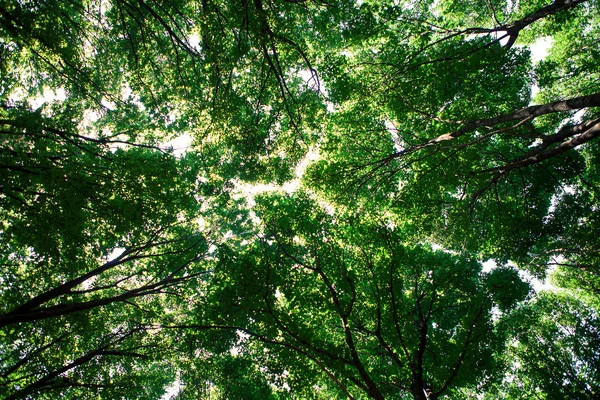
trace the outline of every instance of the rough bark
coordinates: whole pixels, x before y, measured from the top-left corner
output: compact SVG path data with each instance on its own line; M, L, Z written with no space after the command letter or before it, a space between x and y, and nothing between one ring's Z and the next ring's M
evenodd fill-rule
M600 92L594 94L545 104L526 107L518 110L511 113L499 115L495 117L465 122L462 127L457 130L450 133L439 136L427 143L433 144L459 137L480 127L489 127L508 122L530 120L542 115L560 112L572 111L590 107L600 107Z

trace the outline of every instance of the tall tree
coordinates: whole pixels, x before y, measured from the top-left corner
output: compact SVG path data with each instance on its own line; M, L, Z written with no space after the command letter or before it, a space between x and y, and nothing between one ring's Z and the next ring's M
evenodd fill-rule
M598 310L583 299L564 293L543 293L531 303L516 311L507 322L516 326L515 338L509 349L507 356L512 367L509 371L512 378L504 382L499 393L505 398L530 398L538 396L549 398L567 397L572 398L595 398L600 388L598 369L599 362L596 349L600 341L598 330Z
M597 397L594 352L598 304L598 167L600 28L597 0L470 1L184 0L0 0L0 393L6 398L160 398L168 388L183 398L448 398ZM530 293L517 268L554 279L557 294ZM293 195L254 195L283 184ZM189 141L187 152L170 152L175 139ZM551 47L544 59L529 51L545 43ZM491 257L498 266L482 272L482 262Z
M590 162L597 152L598 118L597 70L583 60L598 58L593 45L599 15L593 2L556 2L549 5L534 4L507 9L493 2L459 5L449 2L442 2L434 7L427 5L399 8L385 6L369 11L381 24L381 29L371 32L372 47L350 46L336 60L337 68L330 77L324 72L324 81L331 85L338 108L328 121L326 138L321 147L323 158L310 169L309 183L321 185L323 196L348 204L376 199L374 206L392 203L399 213L419 226L414 232L425 232L432 240L449 248L477 250L482 258L512 259L541 272L550 253L557 254L561 248L581 249L576 254L588 254L596 248L594 240L584 243L565 233L568 227L545 223L555 216L555 203L572 189L584 198L594 197L595 168ZM529 52L520 46L502 43L500 38L516 38L511 26L519 27L517 43L528 44L549 36L556 38L545 61L532 65ZM585 220L594 218L585 206L574 219ZM535 84L540 91L532 102L530 93ZM574 37L580 46L576 48L567 44ZM480 26L490 20L494 25L491 29ZM524 234L516 233L518 227L526 227ZM405 23L393 24L389 19L398 19ZM388 43L403 43L400 48ZM415 220L412 215L427 216Z
M401 230L395 230L358 215L336 215L332 218L314 202L303 196L285 197L275 195L261 199L259 206L264 232L255 244L225 258L215 274L223 282L212 290L225 309L220 314L222 328L240 330L265 346L287 366L290 374L305 374L308 368L315 369L338 385L339 395L384 398L411 394L415 399L438 398L460 387L484 382L495 375L494 355L503 348L502 333L497 332L492 322L492 304L507 311L527 295L529 289L511 269L499 269L487 275L480 274L481 267L475 262L421 245L406 245Z
M39 398L48 399L59 397L76 398L89 398L95 394L102 398L126 396L130 398L158 398L164 392L164 388L175 378L169 360L162 357L168 351L167 342L124 320L119 327L112 326L116 314L105 313L88 313L86 318L68 319L69 324L63 325L50 321L28 325L19 331L5 332L2 342L3 363L0 375L0 392L5 399ZM8 338L13 338L13 343L8 342ZM111 321L106 320L108 314Z

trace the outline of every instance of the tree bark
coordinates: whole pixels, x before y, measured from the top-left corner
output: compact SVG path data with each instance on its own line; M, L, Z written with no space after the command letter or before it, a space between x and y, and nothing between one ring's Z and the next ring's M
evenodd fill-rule
M538 152L534 155L529 156L497 168L501 173L505 173L513 169L525 167L536 164L561 154L600 136L600 120L596 120L594 124L585 132L549 150L542 152Z
M555 0L554 2L532 13L521 19L503 27L509 35L509 40L506 45L506 48L511 48L517 39L519 34L524 28L538 20L561 11L567 10L587 1L588 0Z
M542 115L559 112L563 112L581 109L591 107L600 107L600 93L596 93L591 95L583 96L541 105L536 105L523 108L511 113L499 115L495 117L465 122L462 127L457 130L447 134L441 135L434 139L428 142L428 144L433 144L453 139L459 137L480 127L489 127L508 122L530 120Z

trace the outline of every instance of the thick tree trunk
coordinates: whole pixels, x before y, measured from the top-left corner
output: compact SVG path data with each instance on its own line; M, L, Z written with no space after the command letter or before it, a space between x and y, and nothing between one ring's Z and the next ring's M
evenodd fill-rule
M127 292L118 296L78 303L66 304L28 310L20 313L11 312L0 316L0 328L6 326L19 323L39 320L67 315L91 309L109 304L123 301L147 294L149 293L138 290Z
M594 94L545 104L526 107L508 114L503 114L495 117L465 122L461 128L453 132L442 135L430 141L431 144L453 139L459 137L480 127L489 127L508 122L530 120L542 115L559 112L563 112L581 109L591 107L600 107L600 92Z

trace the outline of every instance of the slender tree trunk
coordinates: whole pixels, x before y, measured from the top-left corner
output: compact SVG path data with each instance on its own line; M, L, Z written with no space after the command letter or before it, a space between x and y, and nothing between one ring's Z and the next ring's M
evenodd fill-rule
M525 167L536 164L566 152L576 147L594 139L600 136L600 120L596 120L594 125L593 125L585 132L549 150L529 156L508 164L502 167L496 168L503 173L513 169Z
M517 39L520 32L525 28L538 20L559 12L567 10L587 1L589 0L555 0L553 3L541 8L533 13L528 15L525 17L506 26L506 31L509 35L509 40L506 45L507 48L512 47Z
M123 259L131 251L126 251L117 258L102 265L87 273L53 288L31 299L25 303L5 315L5 316L22 314L34 309L51 300L70 293L71 290L85 281L129 260L135 259L135 257ZM2 318L0 317L0 322Z

